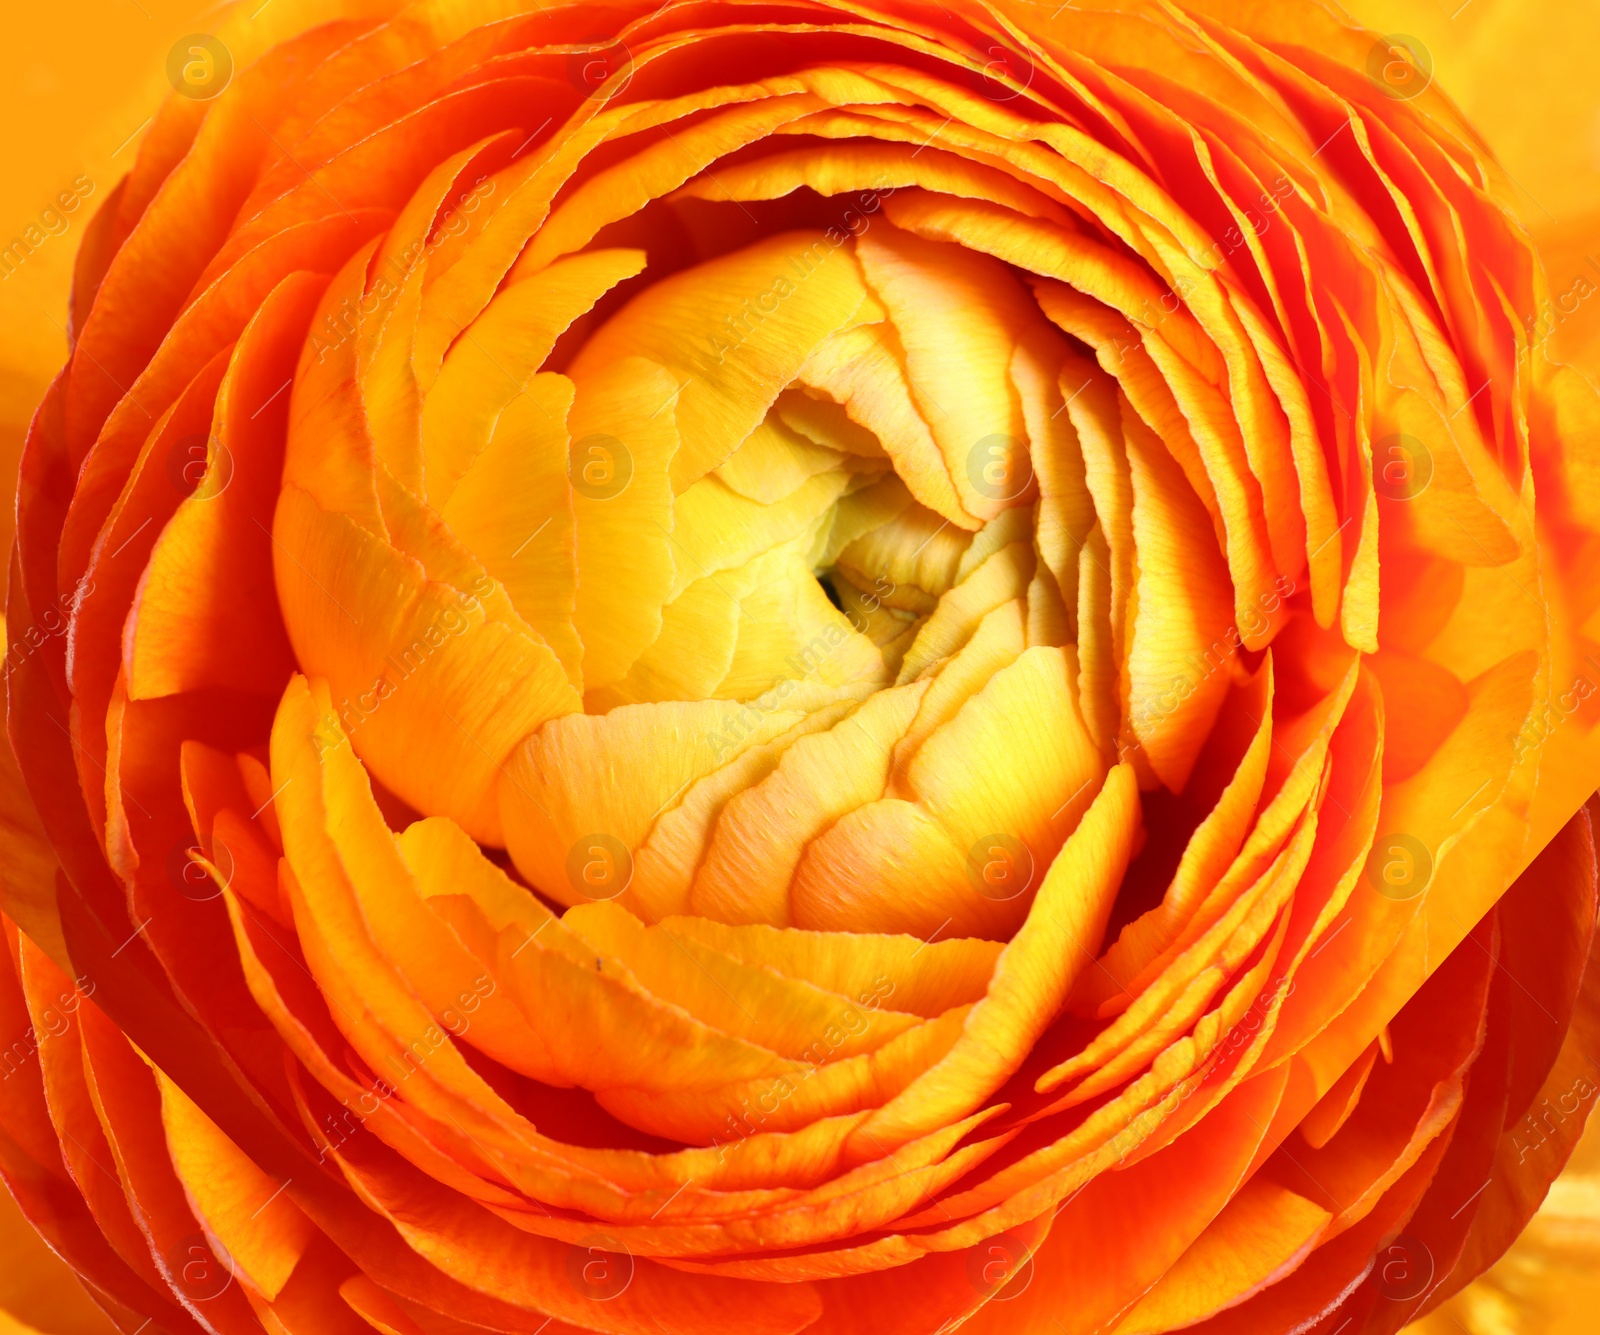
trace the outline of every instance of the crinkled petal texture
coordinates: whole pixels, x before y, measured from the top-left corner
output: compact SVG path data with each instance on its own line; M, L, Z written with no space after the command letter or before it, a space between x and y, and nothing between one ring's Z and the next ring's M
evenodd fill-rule
M1547 288L1498 168L1441 94L1393 82L1393 53L1313 4L1188 0L584 3L460 0L301 9L280 0L262 28L225 29L239 73L221 98L168 105L86 240L75 277L72 358L38 411L22 467L18 542L10 565L0 1172L23 1211L123 1331L872 1335L1394 1331L1489 1265L1533 1212L1592 1104L1600 999L1590 795L1600 770L1600 398L1583 370L1553 358Z

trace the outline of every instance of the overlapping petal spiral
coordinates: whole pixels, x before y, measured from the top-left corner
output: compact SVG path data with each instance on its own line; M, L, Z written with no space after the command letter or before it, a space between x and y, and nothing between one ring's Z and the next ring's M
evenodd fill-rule
M985 3L353 4L311 15L285 1L223 37L238 73L223 96L174 98L83 243L73 297L73 352L29 435L11 574L5 907L11 969L0 974L0 1172L30 1219L122 1330L711 1333L1393 1331L1473 1278L1516 1236L1572 1146L1595 1093L1595 696L1600 400L1586 374L1551 355L1548 287L1488 152L1393 44L1298 3Z

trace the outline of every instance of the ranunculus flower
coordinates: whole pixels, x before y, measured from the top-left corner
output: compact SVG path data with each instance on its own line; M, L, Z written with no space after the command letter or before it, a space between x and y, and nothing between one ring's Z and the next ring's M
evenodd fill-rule
M1598 780L1600 397L1547 346L1558 315L1501 173L1431 80L1426 53L1299 3L697 3L276 3L270 49L239 27L181 42L169 67L176 89L78 250L70 360L38 410L24 455L8 600L7 969L0 972L0 1169L23 1211L123 1330L778 1334L1393 1331L1480 1272L1522 1228L1575 1140L1596 1094L1595 853L1585 802Z

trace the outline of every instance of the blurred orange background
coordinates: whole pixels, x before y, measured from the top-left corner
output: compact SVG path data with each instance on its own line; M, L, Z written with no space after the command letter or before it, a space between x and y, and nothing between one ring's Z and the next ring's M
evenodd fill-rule
M148 119L167 91L166 56L179 38L213 29L224 6L187 0L6 0L0 56L0 122L11 127L0 154L0 406L0 491L12 495L20 446L32 409L66 356L65 308L73 258L87 218L130 166ZM1519 190L1525 221L1544 254L1554 292L1565 291L1592 261L1600 268L1600 82L1593 70L1600 43L1600 2L1588 0L1535 4L1520 0L1358 0L1347 8L1369 28L1414 39L1432 55L1434 76L1494 148ZM1590 1335L1600 1313L1600 1118L1596 1120L1527 1233L1494 1270L1410 1331L1414 1335ZM32 1235L0 1189L0 1335L27 1335L46 1298L71 1282L58 1260ZM110 1335L111 1326L86 1297L64 1309L56 1296L44 1335ZM1600 305L1586 304L1560 334L1569 358L1600 347ZM8 273L4 252L34 226L44 239ZM81 208L42 217L64 190L84 197ZM0 509L0 544L9 545L15 517L9 504ZM266 19L271 0L245 0L234 8Z

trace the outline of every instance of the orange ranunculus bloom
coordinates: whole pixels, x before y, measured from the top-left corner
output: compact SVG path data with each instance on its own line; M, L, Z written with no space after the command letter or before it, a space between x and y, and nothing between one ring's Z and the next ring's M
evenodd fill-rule
M24 456L10 581L0 1171L22 1211L123 1331L734 1335L1391 1332L1462 1287L1513 1240L1568 1155L1597 1092L1596 858L1585 801L1598 781L1600 394L1550 343L1561 315L1490 155L1432 82L1426 53L1289 0L1024 0L329 4L277 2L274 45L229 26L174 51L174 94L81 243L71 307L72 357L37 411Z

